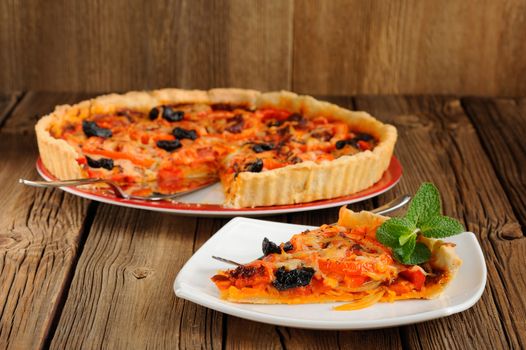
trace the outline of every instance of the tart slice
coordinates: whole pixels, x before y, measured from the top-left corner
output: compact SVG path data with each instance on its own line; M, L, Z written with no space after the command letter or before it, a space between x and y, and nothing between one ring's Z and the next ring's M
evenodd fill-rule
M335 302L352 302L338 308L342 310L350 310L366 307L378 302L392 301L404 299L427 299L437 297L452 280L461 264L461 260L455 253L454 244L420 236L419 241L431 251L431 257L427 262L416 265L402 264L396 260L391 248L380 243L376 238L376 230L389 218L363 211L357 213L342 207L338 223L333 225L324 225L317 229L305 231L292 236L289 241L278 245L265 239L263 243L263 257L245 265L229 270L221 271L211 278L220 292L221 298L229 301L243 303L290 304Z
M287 92L261 93L253 90L231 89L215 89L207 91L170 89L145 92L131 92L121 95L114 94L102 96L70 106L58 106L53 113L42 118L35 127L41 159L48 170L59 179L95 177L116 181L131 194L145 196L155 193L168 194L200 186L205 183L220 180L224 186L225 206L237 208L299 203L348 195L370 187L380 179L390 162L397 136L396 130L393 126L382 123L366 113L350 111L332 104Z

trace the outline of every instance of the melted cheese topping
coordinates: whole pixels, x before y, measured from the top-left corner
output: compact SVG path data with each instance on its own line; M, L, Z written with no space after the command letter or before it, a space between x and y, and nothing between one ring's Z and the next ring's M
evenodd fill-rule
M294 247L285 251L285 244L280 244L281 253L273 253L235 270L221 271L212 279L219 289L223 298L237 302L260 303L300 303L346 301L354 301L350 304L342 306L338 310L350 310L365 307L380 301L393 301L398 299L423 298L436 294L450 278L446 271L438 271L426 272L421 266L408 266L397 263L393 258L391 250L380 244L375 238L375 233L368 228L349 228L337 225L324 225L317 229L294 235L286 245ZM283 269L290 271L307 268L315 270L309 284L279 290L275 287L276 271Z
M100 177L118 182L132 194L147 195L153 192L172 193L214 181L219 177L227 189L240 171L266 171L305 161L321 162L371 149L377 144L371 135L356 134L343 122L324 117L308 118L282 110L273 109L249 110L232 106L218 110L207 104L188 104L183 105L155 107L154 117L150 118L151 111L121 109L112 114L96 114L78 117L65 121L59 126L53 126L50 131L54 137L64 139L82 155L78 160L88 177ZM110 137L87 136L82 126L83 121L95 122L96 126L112 131ZM173 121L163 118L165 108L185 115L181 120ZM167 150L159 146L158 141L173 141L177 139L182 143L179 148ZM178 137L174 132L175 127L195 133L195 139ZM113 168L93 167L93 162L102 159L113 160Z

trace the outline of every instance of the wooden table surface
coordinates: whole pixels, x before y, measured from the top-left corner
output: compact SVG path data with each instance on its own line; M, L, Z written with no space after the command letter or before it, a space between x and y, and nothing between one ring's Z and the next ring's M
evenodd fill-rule
M399 131L396 153L405 170L401 181L393 190L376 198L351 206L352 209L370 209L404 193L414 193L422 181L433 181L442 191L445 214L461 219L469 230L476 233L485 255L488 271L488 282L481 300L469 310L449 317L404 327L367 331L316 331L279 327L248 321L210 310L175 297L172 288L175 276L194 251L225 223L226 219L192 218L124 208L89 201L57 190L28 188L17 183L18 178L38 179L35 167L37 151L33 127L38 118L60 104L73 103L92 96L83 94L27 92L0 96L0 347L18 349L48 347L60 349L67 348L256 348L319 349L350 348L363 349L526 348L526 243L522 229L526 221L526 99L492 98L465 98L430 96L323 97L345 107L368 111L383 121L396 125ZM333 222L337 219L337 208L270 217L265 219L312 225Z

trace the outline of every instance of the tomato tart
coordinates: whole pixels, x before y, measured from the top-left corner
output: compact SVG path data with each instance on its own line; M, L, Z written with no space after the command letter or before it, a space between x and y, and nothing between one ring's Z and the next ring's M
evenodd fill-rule
M391 249L381 244L376 238L376 230L389 218L364 211L357 213L342 207L338 223L299 233L295 235L287 242L279 244L264 239L262 246L264 256L254 261L230 270L219 271L212 279L219 290L222 298L236 303L292 304L336 302L350 302L335 308L339 310L350 310L363 308L378 302L389 302L406 299L429 299L438 296L453 279L462 262L455 252L455 245L436 239L420 237L419 242L425 244L431 253L430 260L417 265L404 265L396 260Z
M57 106L55 111L41 119L35 126L41 159L46 168L59 179L69 179L95 177L116 181L131 194L145 196L155 193L172 193L197 187L212 181L221 181L225 195L225 206L237 208L299 203L348 195L367 188L379 180L389 164L397 137L396 128L379 121L365 112L350 111L330 103L284 91L263 93L254 90L232 89L192 90L164 89L147 92L134 92L105 95L73 105Z

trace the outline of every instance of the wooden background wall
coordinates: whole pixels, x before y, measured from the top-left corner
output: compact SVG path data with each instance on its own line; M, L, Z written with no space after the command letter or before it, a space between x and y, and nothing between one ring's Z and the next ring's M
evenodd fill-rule
M263 90L288 89L304 93L321 94L431 93L511 96L526 95L526 0L409 0L405 1L335 0L235 0L231 1L173 0L0 0L0 91L33 90L102 92L174 86L188 88L207 88L221 86L249 87Z

